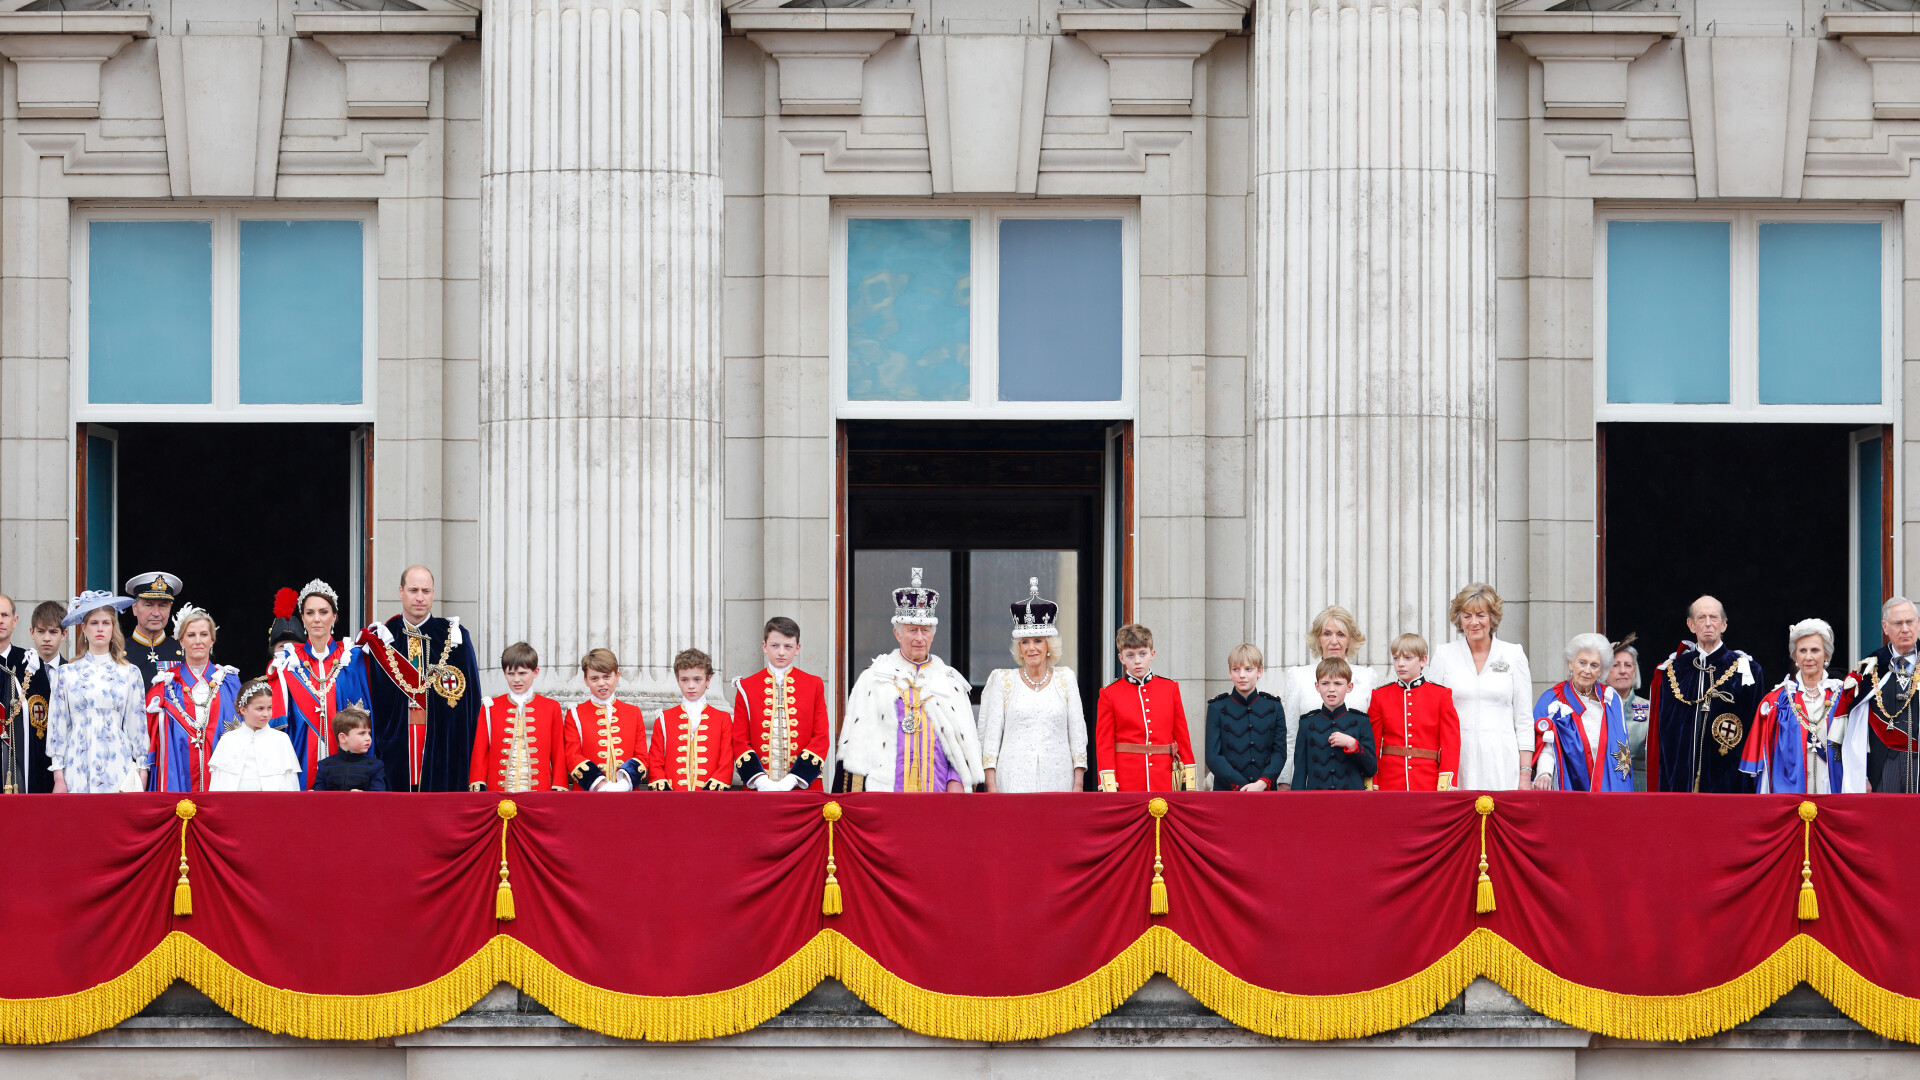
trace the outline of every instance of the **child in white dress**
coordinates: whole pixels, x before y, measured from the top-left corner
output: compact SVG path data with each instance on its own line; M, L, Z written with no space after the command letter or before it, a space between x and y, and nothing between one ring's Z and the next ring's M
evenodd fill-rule
M300 765L286 733L269 726L274 711L271 685L263 678L252 680L243 686L235 703L243 723L221 737L209 762L212 791L298 791Z

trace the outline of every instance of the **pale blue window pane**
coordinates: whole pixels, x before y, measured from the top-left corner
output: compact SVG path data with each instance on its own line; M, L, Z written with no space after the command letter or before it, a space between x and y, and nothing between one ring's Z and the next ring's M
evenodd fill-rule
M360 221L250 221L240 222L240 402L244 404L353 404L363 401L363 241Z
M95 221L88 228L88 400L94 403L135 404L208 404L212 402L211 223L206 221Z
M1759 227L1759 401L1763 404L1870 404L1882 401L1882 237L1879 223L1803 222L1799 223L1762 223Z
M90 434L87 438L86 477L86 580L88 589L117 591L117 584L113 562L115 531L115 489L117 442Z
M1730 223L1722 221L1609 222L1607 234L1607 397L1613 403L1728 403L1729 394Z
M1122 397L1122 319L1121 224L1117 219L1077 220L1011 219L1000 222L999 398L1004 401L1113 401Z
M851 219L848 224L847 318L848 398L860 401L965 401L970 395L970 221L965 219Z
M1858 617L1862 641L1855 644L1854 652L1862 655L1882 643L1881 613L1883 581L1882 576L1882 472L1883 448L1880 439L1860 440L1856 445L1857 557Z

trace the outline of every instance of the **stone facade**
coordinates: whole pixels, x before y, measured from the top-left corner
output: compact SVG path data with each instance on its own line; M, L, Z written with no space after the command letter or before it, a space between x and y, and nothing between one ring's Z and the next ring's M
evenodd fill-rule
M1920 94L1911 84L1914 17L1852 0L1648 0L1608 12L1558 11L1547 0L1191 1L1183 8L1112 7L1080 0L872 0L856 7L788 8L770 0L599 0L475 9L441 0L405 12L196 0L148 9L135 1L88 11L0 11L5 113L0 178L0 584L20 598L70 596L76 562L74 216L88 207L343 205L370 209L378 235L371 580L381 609L401 566L418 560L439 569L444 609L479 627L485 653L524 635L548 653L556 690L586 646L608 643L640 661L630 691L669 694L673 650L700 645L732 676L757 667L756 629L773 612L816 628L805 663L832 675L836 586L835 210L866 205L1123 207L1135 220L1136 361L1124 416L1134 433L1134 612L1163 642L1158 671L1186 682L1195 729L1231 645L1252 638L1276 665L1303 662L1305 618L1329 601L1360 611L1374 664L1399 629L1445 638L1444 602L1463 581L1489 577L1509 599L1504 634L1549 659L1596 611L1596 216L1615 206L1879 207L1899 223L1895 395L1872 410L1908 441L1906 390L1920 378L1920 342L1907 327L1920 273L1909 216ZM1920 541L1903 440L1896 458L1896 565Z

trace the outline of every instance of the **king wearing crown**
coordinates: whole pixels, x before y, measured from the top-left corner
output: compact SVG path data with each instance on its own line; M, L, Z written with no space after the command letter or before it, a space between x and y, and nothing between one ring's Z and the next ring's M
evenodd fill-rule
M940 593L922 584L922 570L914 567L910 586L894 590L893 632L899 648L875 659L853 685L838 746L842 774L835 788L848 791L967 792L984 778L968 680L931 653Z

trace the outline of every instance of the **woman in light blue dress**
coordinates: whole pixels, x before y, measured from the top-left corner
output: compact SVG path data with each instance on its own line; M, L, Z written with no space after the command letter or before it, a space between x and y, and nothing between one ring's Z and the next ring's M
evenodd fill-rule
M81 657L53 671L47 742L55 793L137 791L144 789L149 748L145 706L146 688L139 668L126 659L124 640L115 614L131 606L132 600L103 591L88 591L73 599L62 625L79 625L85 649Z

